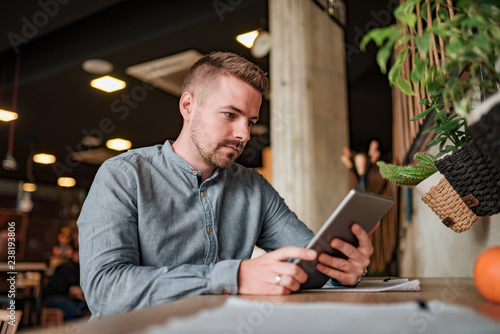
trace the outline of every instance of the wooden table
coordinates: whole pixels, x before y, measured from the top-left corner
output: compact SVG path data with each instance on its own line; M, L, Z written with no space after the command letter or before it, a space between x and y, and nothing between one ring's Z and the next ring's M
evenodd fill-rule
M500 304L489 303L480 296L475 287L472 278L419 278L421 285L421 292L413 292L342 293L322 292L301 292L287 296L274 297L266 296L240 296L239 298L262 301L269 301L286 303L293 302L304 303L327 302L372 303L381 303L402 302L416 300L437 300L447 303L469 306L481 313L500 322ZM88 324L86 320L63 324L57 327L33 330L22 333L43 334L90 333L122 334L131 333L143 329L152 324L162 324L172 317L180 317L193 314L201 310L214 308L223 304L228 296L220 295L207 295L186 299L102 319Z

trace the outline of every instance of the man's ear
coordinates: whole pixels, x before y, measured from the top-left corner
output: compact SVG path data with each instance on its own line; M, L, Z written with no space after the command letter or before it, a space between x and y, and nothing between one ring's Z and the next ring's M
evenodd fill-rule
M179 108L182 115L185 121L189 121L191 117L193 110L194 102L194 98L192 94L188 92L185 92L181 97L179 103Z

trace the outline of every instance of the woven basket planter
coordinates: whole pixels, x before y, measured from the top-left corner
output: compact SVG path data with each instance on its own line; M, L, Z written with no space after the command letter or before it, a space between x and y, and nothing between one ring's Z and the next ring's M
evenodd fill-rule
M500 172L500 93L497 93L490 97L477 108L471 112L468 118L469 125L467 131L483 154L489 158L495 168Z
M445 226L451 229L455 232L460 233L469 229L479 218L467 205L459 194L455 190L441 172L437 172L416 186L416 190L422 194L422 201L427 204L442 221Z
M489 216L500 213L500 93L497 93L484 102L469 115L469 126L467 130L472 139L470 142L437 160L435 164L439 171L419 184L416 188L422 195L422 199L442 220L445 225L456 232L463 232L467 230L477 221L479 216Z
M447 180L471 210L478 216L490 216L500 212L500 174L489 159L478 148L474 141L470 142L457 149L450 154L438 159L435 163L439 171Z

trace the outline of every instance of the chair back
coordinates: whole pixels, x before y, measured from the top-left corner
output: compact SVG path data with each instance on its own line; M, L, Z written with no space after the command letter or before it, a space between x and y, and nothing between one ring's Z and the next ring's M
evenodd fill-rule
M11 312L11 311L3 309L0 309L0 334L15 334L20 323L21 318L22 314L22 311L18 310L14 311L15 318L13 319ZM11 324L8 323L12 321L14 321L15 326L9 325Z

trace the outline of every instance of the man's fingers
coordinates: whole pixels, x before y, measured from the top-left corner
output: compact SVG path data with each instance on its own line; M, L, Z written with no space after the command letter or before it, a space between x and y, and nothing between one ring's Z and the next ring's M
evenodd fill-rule
M352 232L354 233L358 240L359 245L358 248L361 251L365 254L369 256L373 255L373 247L370 240L369 235L362 227L357 224L353 224L351 228Z
M278 275L285 275L289 276L293 278L300 283L304 283L307 279L307 273L301 268L297 265L292 263L282 262L278 262L280 263L275 264L273 269L277 276Z
M353 275L354 274L344 272L324 265L318 262L317 267L318 271L319 271L328 276L331 277L335 278L336 280L342 284L347 285L351 285L355 283L357 279L357 276Z
M259 257L242 261L239 270L238 275L239 293L244 294L254 294L259 295L263 294L278 295L290 294L293 291L298 291L301 284L307 281L307 273L296 264L284 261L288 259L314 260L317 256L317 252L313 250L297 247L288 246L268 253Z
M276 250L267 254L275 260L279 261L283 261L288 259L292 259L313 260L317 258L317 252L313 250L304 248L291 246L287 246Z
M338 250L346 256L346 257L350 259L354 258L358 251L354 246L349 243L346 242L339 239L333 239L331 243L331 247Z
M317 258L320 263L330 267L335 268L341 271L346 272L350 271L352 267L352 266L349 261L346 260L341 258L329 256L328 254L324 253Z
M282 280L278 283L274 283L276 284L287 289L287 290L294 291L298 291L300 288L300 284L304 282L299 283L297 280L290 276L286 275L280 275L281 279Z

